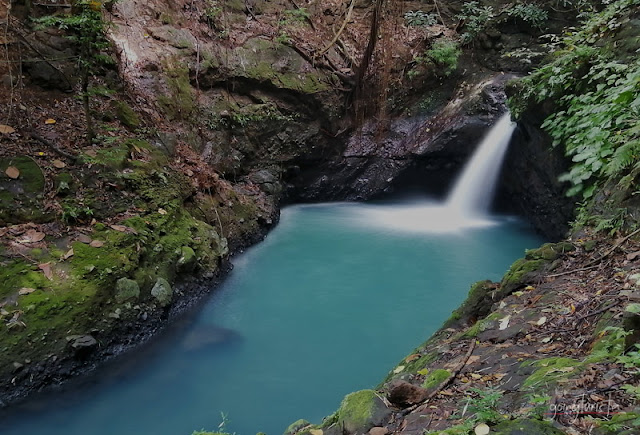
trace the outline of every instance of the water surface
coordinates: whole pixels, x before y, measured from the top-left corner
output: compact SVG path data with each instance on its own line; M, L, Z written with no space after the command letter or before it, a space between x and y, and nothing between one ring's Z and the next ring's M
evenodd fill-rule
M280 435L291 421L303 418L316 423L336 409L345 393L375 386L400 359L431 335L463 300L472 282L483 279L499 280L510 264L522 255L525 248L534 248L541 242L526 225L513 218L491 217L480 219L455 218L437 204L424 200L380 204L327 204L284 208L281 222L265 241L234 260L234 272L187 327L168 335L160 345L119 369L100 373L102 381L35 403L0 423L2 434L95 435L188 434L197 429L216 430L225 413L227 422L226 431L243 435L252 435L259 431Z

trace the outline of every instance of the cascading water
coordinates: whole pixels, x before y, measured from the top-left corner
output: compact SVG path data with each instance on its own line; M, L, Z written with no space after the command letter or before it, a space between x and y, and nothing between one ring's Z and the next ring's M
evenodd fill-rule
M467 164L462 175L458 180L445 205L453 211L466 216L483 215L487 213L493 198L497 180L510 140L516 126L510 119L510 115L507 111L491 129Z
M496 220L489 217L488 211L492 201L501 166L516 124L511 121L508 111L491 129L480 144L444 203L437 203L423 199L401 204L391 209L374 205L365 205L354 210L357 225L367 224L405 232L446 233L458 232L467 228L476 228L496 225Z

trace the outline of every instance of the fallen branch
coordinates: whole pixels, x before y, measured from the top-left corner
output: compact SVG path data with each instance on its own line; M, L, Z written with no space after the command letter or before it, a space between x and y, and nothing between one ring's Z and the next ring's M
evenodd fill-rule
M53 143L37 133L31 129L25 130L31 137L44 145L48 147L58 154L64 157L75 161L77 158L77 156L69 153L59 148Z
M619 247L632 237L637 234L640 233L640 228L632 232L623 238L611 248L602 255L602 256L587 263L585 267L587 267L593 264L595 264L599 262L603 259L610 255L612 253Z
M622 301L618 300L604 307L593 312L580 317L576 320L576 322L580 322L586 319L586 318L594 316L607 311L617 305Z
M547 278L557 277L574 273L593 269L599 266L600 265L593 265L588 267L584 267L563 272L549 275L547 275Z

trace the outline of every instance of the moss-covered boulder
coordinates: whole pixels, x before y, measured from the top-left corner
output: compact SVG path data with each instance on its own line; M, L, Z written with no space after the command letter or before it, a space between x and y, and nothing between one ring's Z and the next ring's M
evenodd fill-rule
M496 286L489 280L475 282L470 289L466 299L459 308L455 310L443 326L444 328L449 327L459 322L472 323L478 319L486 316L490 311L494 301L492 296Z
M118 303L122 303L128 300L133 300L137 299L140 295L140 289L138 283L134 280L126 278L121 278L116 281L116 287L115 298Z
M165 307L170 305L172 301L173 293L172 287L166 279L158 277L151 291L151 294L162 307Z
M293 435L299 432L303 429L309 426L311 426L311 423L306 420L302 419L299 419L288 426L284 433L284 435Z
M362 390L347 395L343 400L339 409L336 413L334 417L337 426L342 428L345 433L365 433L373 427L382 425L391 414L391 410L387 408L382 399L372 390Z
M196 268L197 264L197 258L195 253L192 248L187 246L183 246L180 250L180 257L177 262L177 271L181 273L186 272L192 272Z

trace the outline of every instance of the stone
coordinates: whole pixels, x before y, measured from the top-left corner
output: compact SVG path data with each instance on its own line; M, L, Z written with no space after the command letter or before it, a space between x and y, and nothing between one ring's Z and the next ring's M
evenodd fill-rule
M182 246L180 252L181 255L177 262L177 268L178 272L191 272L196 269L197 263L197 258L195 253L192 248L187 246Z
M65 337L70 346L74 351L75 357L78 359L83 359L93 352L97 346L98 343L94 337L90 335L72 335Z
M385 427L374 427L369 430L369 435L387 435L389 432L389 430Z
M156 282L151 290L151 294L157 301L162 307L166 307L171 304L173 295L173 291L170 284L166 279L162 278L157 278Z
M374 390L362 390L347 395L343 400L337 413L338 417L338 426L343 428L343 433L347 433L351 434L368 432L373 427L380 426L386 423L392 412L378 396Z
M122 303L126 301L131 299L135 300L139 298L140 294L140 289L138 283L134 280L126 278L119 278L116 283L116 289L115 298L118 303Z
M421 402L426 398L427 392L426 390L403 380L395 380L389 384L387 396L388 400L392 403L403 407L407 407Z
M299 419L288 426L283 435L293 435L302 430L302 429L311 425L311 423L306 420L302 419Z

